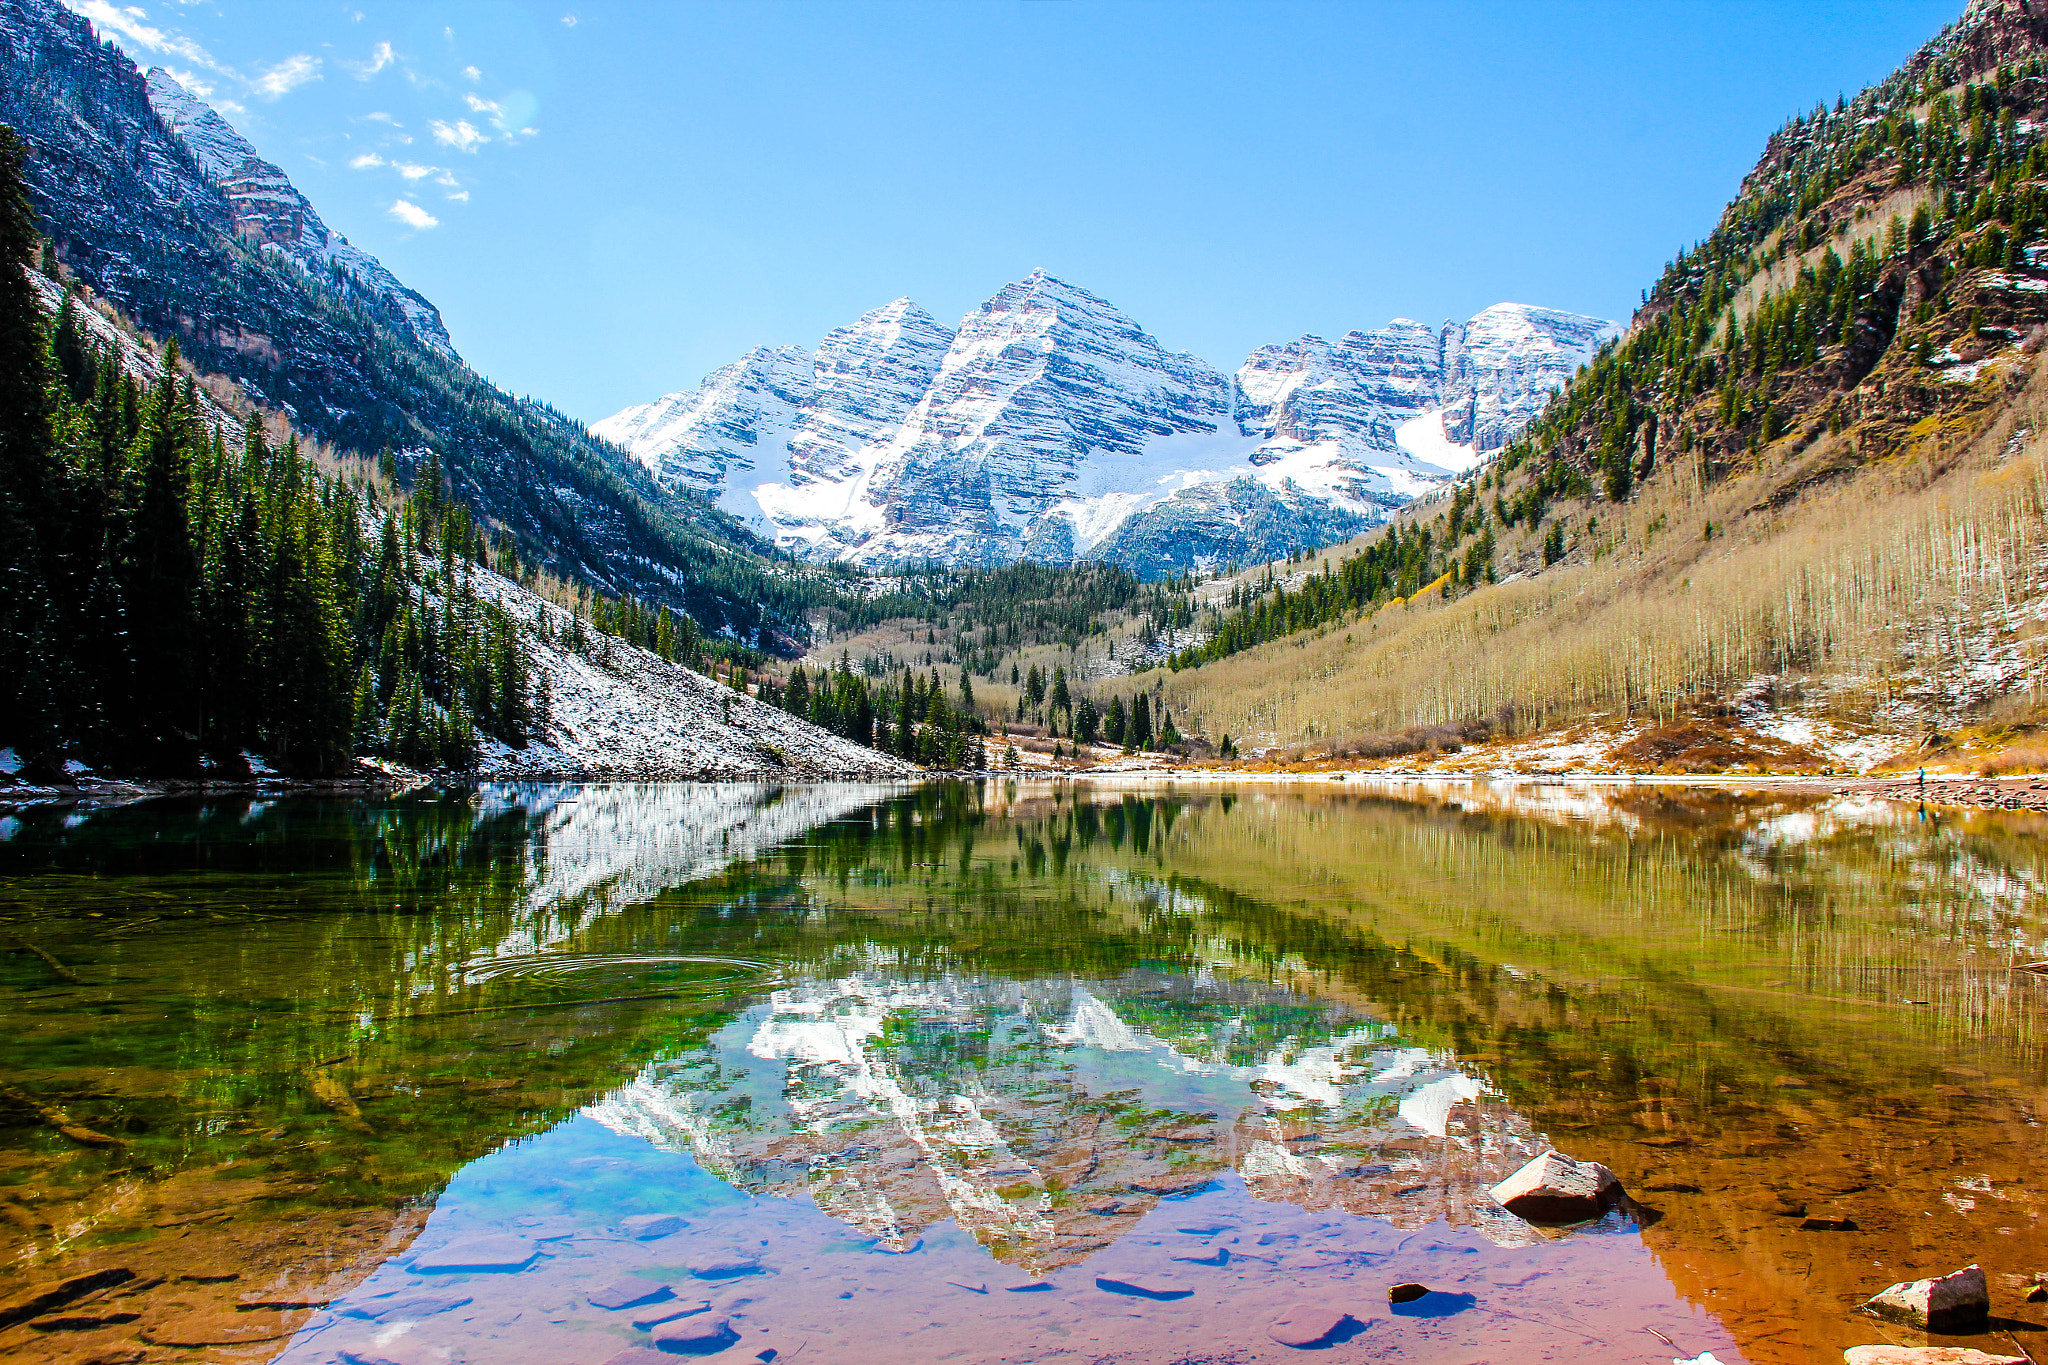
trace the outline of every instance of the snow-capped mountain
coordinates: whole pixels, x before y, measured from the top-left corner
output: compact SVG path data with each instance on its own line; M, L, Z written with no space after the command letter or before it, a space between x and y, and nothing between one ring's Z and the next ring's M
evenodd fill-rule
M1188 354L1171 352L1107 301L1041 271L1001 291L950 332L904 298L829 336L814 355L795 347L765 348L715 372L698 388L627 409L593 426L666 481L699 492L792 551L876 565L1107 558L1151 575L1330 542L1355 533L1504 444L1613 328L1609 322L1554 310L1505 303L1441 331L1405 319L1331 343L1313 336L1256 351L1232 378Z
M354 278L360 287L393 308L417 340L454 359L455 352L438 310L425 298L404 285L374 257L330 230L281 169L261 158L255 148L209 106L197 99L167 71L156 67L145 77L148 103L232 206L235 232L245 241L281 248L309 270L323 276L336 267Z

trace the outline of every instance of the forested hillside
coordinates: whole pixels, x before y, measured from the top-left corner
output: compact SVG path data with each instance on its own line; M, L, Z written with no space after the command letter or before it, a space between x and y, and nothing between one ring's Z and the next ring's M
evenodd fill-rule
M2045 592L2041 349L2048 336L2048 156L2039 131L2048 118L2048 23L2013 0L1983 0L1879 85L1794 118L1775 134L1713 232L1669 263L1623 337L1603 349L1500 458L1306 582L1205 616L1204 643L1177 656L1173 676L1154 679L1175 706L1210 730L1262 733L1275 743L1447 723L1514 731L1598 710L1663 724L1763 679L1778 679L1839 718L1897 730L1951 726L2030 705L2039 672L2032 622Z
M256 403L287 416L298 431L339 449L388 459L405 481L432 462L451 496L527 561L613 596L626 593L684 608L707 629L751 645L785 650L802 635L804 606L791 581L764 562L765 546L711 506L659 487L641 468L544 403L505 394L460 362L426 300L347 267L361 252L343 253L316 270L292 250L301 223L253 218L152 106L150 87L131 61L55 0L0 0L0 117L28 146L26 174L41 228L59 265L160 340L175 338L199 369L233 379Z

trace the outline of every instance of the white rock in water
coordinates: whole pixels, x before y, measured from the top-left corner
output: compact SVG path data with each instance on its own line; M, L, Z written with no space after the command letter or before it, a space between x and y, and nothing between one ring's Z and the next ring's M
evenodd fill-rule
M1890 1345L1866 1345L1848 1348L1844 1353L1845 1365L2031 1365L2027 1357L1988 1354L1971 1348L1929 1347L1910 1347Z
M1354 1320L1349 1313L1319 1305L1296 1304L1288 1307L1269 1325L1269 1335L1280 1344L1297 1348L1307 1348L1326 1343L1348 1323Z
M1619 1180L1610 1169L1596 1162L1579 1162L1553 1149L1534 1159L1489 1191L1496 1202L1521 1218L1534 1223L1564 1224L1596 1219L1624 1195Z
M1989 1301L1986 1277L1980 1266L1974 1264L1945 1276L1895 1284L1868 1300L1863 1309L1874 1315L1922 1329L1947 1332L1982 1326L1989 1318Z

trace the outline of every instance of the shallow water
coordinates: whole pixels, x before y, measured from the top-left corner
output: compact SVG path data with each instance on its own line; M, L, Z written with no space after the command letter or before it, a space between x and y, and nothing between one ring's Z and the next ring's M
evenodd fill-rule
M1981 1261L1992 1276L1998 1333L1954 1345L2048 1344L2024 1281L2044 1269L2043 979L2013 967L2045 957L2043 823L2019 813L1948 818L1872 801L1686 789L1348 785L1326 789L1139 791L1069 786L518 788L377 802L173 803L0 813L0 1353L19 1359L601 1363L666 1331L718 1361L1618 1360L1831 1361L1855 1342L1928 1340L1853 1313L1886 1283ZM1532 1228L1488 1200L1486 1188L1550 1146L1615 1168L1638 1207L1572 1231ZM119 1280L15 1322L32 1288L94 1271ZM1391 1306L1386 1288L1408 1280L1434 1292Z

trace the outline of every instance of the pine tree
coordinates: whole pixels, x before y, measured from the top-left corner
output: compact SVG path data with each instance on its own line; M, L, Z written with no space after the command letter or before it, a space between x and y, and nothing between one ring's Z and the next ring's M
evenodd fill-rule
M1084 696L1075 711L1073 725L1074 737L1084 744L1092 744L1096 742L1101 721L1097 708L1092 698Z

